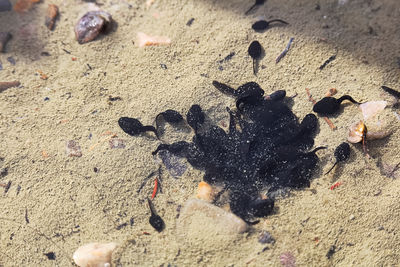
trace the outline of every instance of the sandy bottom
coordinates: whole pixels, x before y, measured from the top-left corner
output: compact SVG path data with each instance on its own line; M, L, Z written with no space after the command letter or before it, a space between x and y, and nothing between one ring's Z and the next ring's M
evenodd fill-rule
M256 81L268 93L282 88L291 96L297 93L292 109L300 119L312 110L305 89L309 88L315 99L321 99L329 88L336 88L339 96L347 94L358 100L394 100L380 88L383 84L399 90L400 1L396 0L350 0L342 6L335 0L308 1L304 0L270 0L249 15L243 15L254 1L227 0L221 1L199 1L157 0L147 9L145 1L99 0L99 8L110 13L117 23L114 31L82 46L75 39L73 28L80 16L97 5L76 0L43 0L27 13L1 12L0 18L1 31L10 31L13 36L1 57L0 81L20 80L21 86L0 92L0 155L1 183L12 183L6 194L0 187L0 266L69 266L72 261L72 254L79 245L95 241L115 241L121 246L113 255L114 263L129 266L280 266L280 254L288 252L295 257L297 266L386 266L399 264L400 180L382 175L377 162L396 164L400 161L397 110L388 107L388 122L395 130L389 138L368 143L371 160L364 157L361 145L352 145L350 160L328 175L323 175L334 163L333 152L335 147L346 139L348 126L359 118L360 112L356 105L345 104L340 115L330 119L338 128L334 131L320 118L320 129L315 140L316 146L328 146L327 150L318 152L320 164L310 189L292 192L291 196L278 201L276 213L263 219L246 234L215 239L210 237L203 242L193 242L178 234L176 227L177 207L192 197L203 173L190 167L178 180L163 171L163 191L153 202L166 223L166 229L158 234L148 223L149 211L145 201L153 189L153 180L148 181L139 194L138 189L147 175L159 167L150 153L160 144L151 134L134 138L126 135L116 123L121 116L135 117L150 125L156 114L172 107L184 115L193 103L200 104L215 124L227 123L226 105L234 109L234 101L213 88L211 81L217 80L236 87L248 81ZM167 35L173 42L168 46L138 48L136 37L138 30L153 35ZM252 74L252 62L246 51L252 40L259 40L265 51L257 77ZM289 22L288 26L277 25L262 33L255 33L250 26L261 15L268 19L279 18ZM49 2L60 6L60 17L53 32L44 27L44 15ZM65 149L69 139L78 142L82 150L82 157L67 157ZM263 245L258 242L258 234L263 230L269 231L277 241L274 245ZM111 149L107 140L112 133L125 141L125 149ZM191 135L177 133L168 125L164 141L172 142ZM276 65L275 60L288 43L290 36L295 38L289 53ZM318 67L335 53L337 57L322 70ZM44 253L55 252L56 260L48 260ZM326 255L333 245L336 251L329 259ZM235 53L231 60L219 62L231 53ZM329 190L336 181L342 183L337 189ZM16 60L15 66L8 61L8 56ZM49 76L45 81L39 71ZM193 17L191 27L185 24ZM110 96L121 100L110 101Z

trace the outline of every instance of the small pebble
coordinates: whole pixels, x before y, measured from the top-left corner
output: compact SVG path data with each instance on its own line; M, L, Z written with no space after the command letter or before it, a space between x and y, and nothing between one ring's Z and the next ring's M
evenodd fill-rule
M55 25L55 22L58 16L59 12L58 8L57 6L53 4L49 4L48 7L46 14L45 21L45 25L49 30L53 30Z
M14 58L12 57L7 57L7 61L12 65L16 65L16 62Z
M168 45L171 43L171 39L165 36L153 36L147 35L147 34L142 32L138 32L137 35L137 41L138 47L152 46L157 45Z
M44 100L45 101L49 101L51 99L49 97L45 97Z
M99 267L111 267L111 260L112 254L116 247L117 247L117 243L112 242L110 243L91 243L84 245L80 247L74 252L73 257L74 262L79 266L82 267L94 266Z
M90 11L85 14L78 22L75 26L75 32L76 38L79 44L83 44L93 40L103 31L104 31L108 24L111 23L112 19L111 15L109 13L102 11Z
M356 217L352 214L349 216L349 220L354 220L355 218Z
M167 66L166 65L161 63L160 65L162 69L166 70L167 68Z
M50 252L43 254L50 260L55 260L56 258L56 256L54 252Z
M71 141L67 141L66 146L66 154L70 157L81 157L82 155L81 148L77 142L73 140L69 140Z
M125 141L124 139L116 138L111 138L109 141L109 145L111 149L121 149L125 148Z
M262 244L274 244L275 242L275 240L270 233L266 231L262 231L260 235L259 234L258 242Z
M190 18L186 24L187 26L191 26L195 19L193 18L191 18L191 20Z
M0 0L0 12L9 11L13 10L12 9L12 6L10 2L8 1L10 0Z
M20 83L19 81L14 81L10 82L0 82L0 93L8 89L9 88L13 87L17 87L21 84Z
M296 259L294 255L290 252L285 252L280 255L280 264L281 262L282 266L289 267L295 267L296 265Z

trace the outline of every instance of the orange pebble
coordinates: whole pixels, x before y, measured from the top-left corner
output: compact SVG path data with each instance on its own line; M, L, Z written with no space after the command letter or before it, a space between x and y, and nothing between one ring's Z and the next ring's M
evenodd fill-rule
M34 3L38 3L40 0L19 0L15 3L14 7L14 11L18 12L19 13L23 13L27 11L32 8L32 7Z
M168 45L171 43L171 39L167 37L161 36L150 36L142 32L138 32L137 34L138 46L141 47L157 45Z
M209 202L212 202L214 199L215 195L215 191L212 186L207 183L203 181L199 183L196 197L199 199Z

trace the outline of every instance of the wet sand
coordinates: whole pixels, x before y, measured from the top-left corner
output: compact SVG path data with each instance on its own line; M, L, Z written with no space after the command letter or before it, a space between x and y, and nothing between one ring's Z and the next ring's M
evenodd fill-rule
M1 174L0 183L12 182L7 194L0 188L1 203L0 266L71 266L73 252L81 245L90 242L113 241L122 245L113 255L114 264L125 266L280 266L280 254L287 252L294 254L297 266L357 266L398 265L400 260L398 244L400 180L383 176L377 166L378 160L393 164L399 163L398 121L389 107L387 120L395 130L391 137L368 143L371 160L364 157L361 145L352 145L351 158L328 175L323 175L334 163L333 152L335 147L346 139L348 126L359 118L360 112L356 105L345 104L340 115L330 118L337 128L334 132L321 118L315 146L328 146L327 150L318 152L320 164L309 189L293 191L289 197L277 201L275 214L264 218L246 234L221 238L207 237L201 242L183 237L176 228L177 207L193 196L203 173L190 167L183 176L175 179L164 170L163 191L153 201L167 228L159 234L148 224L149 211L145 201L154 188L151 179L138 194L138 189L146 176L159 167L151 154L159 142L151 135L130 138L118 127L117 120L122 116L139 118L144 124L151 124L156 114L170 108L185 114L193 103L201 105L211 119L219 125L229 122L225 106L234 107L234 101L216 90L211 84L214 79L236 87L249 81L256 81L268 93L284 88L289 96L296 95L292 110L301 119L313 109L304 89L309 88L314 98L321 99L329 88L336 88L339 96L347 94L361 101L393 99L380 88L383 84L399 90L399 29L400 3L396 0L374 1L351 0L341 6L334 0L306 1L286 1L270 0L249 15L243 15L253 2L235 1L156 1L147 9L144 1L98 1L102 10L109 12L117 23L114 31L82 46L75 39L73 28L78 19L96 5L79 1L44 1L37 4L26 14L0 12L1 31L10 31L13 37L0 57L3 68L0 72L0 81L20 81L21 87L7 89L0 93L0 158L0 168L7 168L7 174ZM172 39L172 45L140 48L135 44L138 30L153 35L165 35ZM247 53L248 44L257 39L266 50L257 76L253 76L251 59ZM261 15L267 20L278 18L290 22L288 26L275 26L262 33L255 33L250 26ZM59 5L60 17L53 32L44 26L44 14L49 3ZM82 148L82 157L67 157L65 150L67 140L76 140ZM105 138L114 133L125 141L125 149L111 149ZM269 231L276 240L275 245L262 245L257 240L261 230ZM174 142L190 135L176 132L167 125L165 141ZM287 55L276 65L275 60L287 45L290 37L295 39ZM337 57L322 70L318 67L336 53ZM55 252L56 260L48 260L44 253ZM230 61L218 63L232 52L236 53ZM135 224L115 229L132 218ZM326 255L333 245L336 249L329 260ZM336 190L329 189L337 181L342 183ZM38 70L47 75L47 80L41 79ZM6 60L12 56L16 62L15 66ZM195 18L191 26L185 25L191 18ZM110 95L122 100L109 101ZM199 224L199 228L210 227Z

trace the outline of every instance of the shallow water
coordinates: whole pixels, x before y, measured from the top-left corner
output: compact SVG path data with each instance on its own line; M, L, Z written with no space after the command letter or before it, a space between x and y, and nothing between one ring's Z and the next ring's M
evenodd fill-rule
M156 210L166 223L166 229L159 234L148 224L150 213L146 201L153 193L154 177L149 179L138 194L138 189L149 174L159 168L151 153L159 143L151 134L131 138L119 128L117 121L122 116L136 117L149 126L157 114L172 107L184 115L192 104L198 103L212 122L226 129L230 121L225 107L235 108L234 101L216 90L212 85L213 79L236 87L246 82L255 81L268 93L283 89L293 98L292 110L300 119L313 110L304 89L309 88L314 99L320 100L332 86L338 90L338 97L347 94L360 101L383 100L393 103L393 98L380 88L383 84L399 91L398 32L399 3L395 0L375 1L352 0L340 6L337 1L325 0L317 2L303 1L268 1L246 17L243 13L253 4L240 1L155 1L148 9L144 1L103 1L99 8L110 13L118 24L114 31L82 46L75 39L73 28L81 15L97 7L90 2L54 0L62 12L53 32L49 31L43 23L48 1L36 4L28 13L0 12L1 31L10 31L13 37L0 57L3 68L0 72L0 81L21 81L21 87L7 89L0 93L0 183L12 182L7 192L1 194L0 266L36 265L45 266L69 266L72 260L72 254L80 245L91 242L118 242L120 246L113 255L113 264L125 266L233 266L280 266L282 261L295 261L298 266L316 266L397 265L400 260L396 248L400 241L398 236L399 180L385 176L379 166L399 163L396 108L386 108L384 117L394 130L390 137L367 143L371 159L366 159L361 144L351 145L350 160L336 167L329 175L323 175L335 163L334 149L346 139L347 128L362 115L356 104L344 104L339 114L330 118L337 129L332 131L323 119L319 119L320 126L315 138L315 146L325 146L329 149L317 151L320 161L309 188L291 192L289 197L278 199L274 213L264 218L244 234L216 236L204 234L213 231L213 225L192 224L189 232L182 231L177 224L178 207L194 196L204 173L190 167L177 179L164 170L162 180L162 189L153 200ZM172 45L138 48L135 44L137 31L171 38ZM246 51L252 40L258 40L266 51L260 60L257 76L253 74L252 60ZM262 33L255 33L250 27L261 15L267 20L278 18L290 22L287 26L277 25ZM187 131L173 131L167 124L165 142L172 142L188 138ZM75 140L81 147L82 157L68 157L65 151L68 140ZM108 141L114 133L125 142L125 148L111 149ZM268 231L276 241L272 244L262 244L257 241L261 231ZM294 40L288 54L276 64L275 59L285 48L291 36ZM331 55L338 55L322 70L318 69ZM56 260L49 260L45 253L54 252ZM11 64L7 57L15 59L15 65ZM233 52L230 60L222 60ZM110 101L110 96L122 99Z

